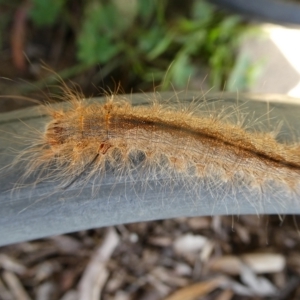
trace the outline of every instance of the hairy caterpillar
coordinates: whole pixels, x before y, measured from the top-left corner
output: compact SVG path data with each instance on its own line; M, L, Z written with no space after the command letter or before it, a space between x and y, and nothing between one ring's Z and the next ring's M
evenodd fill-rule
M252 124L251 114L242 112L241 105L236 106L235 101L200 101L195 94L185 94L180 96L181 101L173 101L177 94L168 102L160 101L157 94L151 94L147 102L144 95L142 105L133 105L128 96L108 95L103 102L82 99L80 94L67 90L65 96L66 104L45 106L42 114L47 114L47 119L22 114L23 134L20 133L20 121L16 120L14 125L10 124L19 138L14 140L27 143L15 157L10 167L14 172L11 178L7 174L0 188L1 197L10 186L7 182L16 181L16 168L21 179L12 187L13 192L0 212L3 222L11 216L11 199L22 203L20 211L34 205L45 213L37 216L33 208L29 212L35 216L30 221L25 216L22 225L27 224L31 231L36 218L52 218L51 212L56 211L59 221L55 228L44 229L51 234L120 223L178 216L219 214L260 213L295 213L299 210L298 199L300 168L299 144L294 142L277 141L277 127L271 131L262 131L263 125L248 131L247 124ZM299 108L295 105L289 111L297 119L296 113ZM255 103L256 109L269 107L264 103ZM130 210L131 216L122 216L122 210ZM32 237L42 236L33 230ZM9 156L1 156L6 163ZM0 123L6 123L4 116ZM74 211L69 213L73 204ZM21 240L20 236L13 240ZM25 133L30 132L29 138Z
M51 118L46 126L45 131L40 133L35 142L19 155L18 161L25 157L28 162L24 176L27 177L38 170L47 170L47 177L66 187L76 182L84 172L88 171L82 181L87 181L94 176L103 176L107 164L113 167L117 173L129 173L138 161L145 177L150 169L158 169L163 173L201 180L205 178L215 182L223 182L233 185L236 181L250 189L259 189L270 184L287 187L296 191L299 185L300 173L300 144L292 144L280 143L275 139L274 133L249 132L242 128L241 124L235 124L215 114L206 115L200 112L196 104L189 106L173 107L159 103L156 99L152 99L152 103L148 106L132 106L128 100L121 96L107 96L105 103L89 103L80 95L68 90L66 94L69 107L65 109L58 109L48 106L47 111Z

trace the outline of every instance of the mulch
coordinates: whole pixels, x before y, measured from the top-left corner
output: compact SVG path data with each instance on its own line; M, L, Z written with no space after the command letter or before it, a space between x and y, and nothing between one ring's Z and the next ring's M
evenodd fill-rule
M19 299L35 299L39 300L54 299L69 300L84 299L127 300L131 299L148 300L180 300L215 299L220 300L241 299L258 299L295 300L300 298L300 236L297 230L298 217L288 216L282 219L278 216L242 216L236 217L217 216L185 218L121 225L113 227L90 230L7 246L0 249L0 299L6 300Z

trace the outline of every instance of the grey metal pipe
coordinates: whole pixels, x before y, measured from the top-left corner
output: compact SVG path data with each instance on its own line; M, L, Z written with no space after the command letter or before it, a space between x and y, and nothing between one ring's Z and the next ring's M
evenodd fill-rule
M34 187L28 186L15 193L10 192L23 170L16 166L10 170L2 170L0 176L0 245L4 245L17 242L86 229L135 222L189 216L251 214L300 214L300 202L298 197L291 197L285 190L266 190L263 196L243 188L236 190L234 194L226 185L207 188L204 183L192 189L179 179L152 176L145 186L145 179L141 175L133 174L131 178L120 177L116 183L114 173L111 169L102 180L94 196L95 182L89 183L82 188L71 186L64 191L60 190L56 191L56 184L49 182L41 182ZM238 103L243 112L248 111L251 118L256 120L260 115L265 122L265 126L270 128L281 120L287 120L289 125L283 125L281 137L285 140L299 138L300 134L300 105L290 103L284 98L269 97L273 101L265 101L266 96L262 96L255 99L251 97L239 96ZM30 128L43 129L48 118L33 108L0 114L0 169L15 159L16 152L10 148L20 151L22 147L14 137L17 134L25 137L26 131ZM213 105L216 112L225 105L230 110L237 102L237 95L225 94L209 96L206 102L208 106ZM203 93L195 92L189 92L177 95L181 102L201 101ZM151 94L138 94L130 96L133 104L146 104L145 96L151 98ZM162 100L177 101L176 96L163 92L160 96ZM101 101L104 99L93 99L93 101ZM221 96L223 100L219 102Z
M290 25L295 24L300 24L300 5L296 1L276 0L250 0L252 1L244 0L211 0L209 1L220 6L231 10L239 14L247 16L253 19L258 19L258 20Z

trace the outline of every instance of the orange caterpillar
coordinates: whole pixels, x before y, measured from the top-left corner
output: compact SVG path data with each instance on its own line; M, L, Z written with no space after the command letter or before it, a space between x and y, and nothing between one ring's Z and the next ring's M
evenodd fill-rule
M285 144L277 142L271 133L251 132L245 131L242 127L216 117L186 108L177 109L163 105L154 100L150 106L132 106L129 101L121 96L108 96L105 103L90 103L68 90L67 95L69 99L70 108L64 109L57 109L49 107L48 112L52 119L46 126L45 132L24 152L19 155L18 160L26 156L27 164L25 178L38 170L47 170L47 178L55 181L62 187L67 188L79 181L88 182L93 176L104 176L107 164L113 167L117 175L130 173L138 165L142 170L140 174L146 180L149 173L159 170L178 178L187 178L186 183L192 178L194 183L205 179L215 183L227 183L233 186L238 182L249 189L258 189L270 185L287 186L290 190L297 191L300 180L300 149L299 144Z

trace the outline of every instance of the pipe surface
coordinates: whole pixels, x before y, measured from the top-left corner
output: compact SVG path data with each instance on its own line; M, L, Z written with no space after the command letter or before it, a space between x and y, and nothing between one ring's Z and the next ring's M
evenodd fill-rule
M201 184L192 190L181 179L150 176L145 185L145 178L139 174L133 173L132 178L120 177L116 183L113 170L109 170L101 182L94 181L80 188L73 185L66 190L56 190L56 184L52 182L40 182L35 187L25 186L18 191L10 193L23 170L16 164L11 170L4 169L0 173L0 246L22 241L93 228L134 222L191 216L221 215L262 214L300 214L300 197L292 197L284 190L268 190L262 197L253 191L249 192L246 188L237 189L233 195L226 185L208 189ZM236 95L223 93L215 96L207 96L206 105L218 111L224 106L233 111L237 103L243 113L247 112L250 119L262 121L269 129L282 120L288 121L282 127L280 137L285 140L299 140L300 134L300 105L289 103L288 98L269 95L270 101L266 101L267 96L254 97L250 96L239 96L238 101ZM40 113L37 108L29 108L8 113L0 114L0 169L12 162L23 146L15 136L26 137L26 131L36 129L43 132L49 117ZM160 93L161 101L169 99L169 104L178 101L186 104L197 101L203 101L203 93L195 92L186 92L175 96L170 93ZM134 94L129 97L134 105L147 105L146 97L151 98L154 94ZM257 122L252 129L262 125ZM96 98L91 101L104 101ZM96 195L92 193L97 190Z
M250 0L252 1L244 0L211 0L209 1L219 6L232 11L241 15L247 16L252 19L257 19L261 21L268 22L290 25L295 24L300 25L300 7L299 3L291 1L279 0Z

